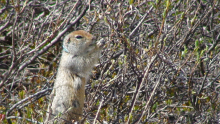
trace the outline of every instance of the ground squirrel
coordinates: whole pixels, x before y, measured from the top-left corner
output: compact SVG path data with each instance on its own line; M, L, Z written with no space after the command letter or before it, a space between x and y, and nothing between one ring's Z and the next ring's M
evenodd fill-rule
M48 112L47 117L45 123L52 123L56 117L63 119L57 119L57 123L66 123L66 121L79 121L82 116L83 112L84 101L85 93L85 85L89 78L89 76L95 64L97 64L100 55L100 51L104 44L104 40L101 40L98 42L95 41L93 35L83 30L79 30L71 33L67 35L64 39L63 46L63 50L58 70L53 90L51 94L51 105L48 106Z

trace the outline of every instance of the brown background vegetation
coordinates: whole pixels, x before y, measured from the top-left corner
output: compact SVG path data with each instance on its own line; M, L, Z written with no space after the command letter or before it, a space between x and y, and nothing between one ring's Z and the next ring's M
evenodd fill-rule
M81 1L72 0L56 1L50 0L46 1L40 0L27 1L13 0L1 0L0 7L0 92L0 121L3 123L42 123L46 113L46 109L49 102L49 95L52 89L62 48L61 45L63 37L70 32L75 30L82 29L86 30L99 38L105 38L107 42L102 52L99 63L92 72L91 79L86 86L86 98L83 119L85 123L186 123L220 123L220 97L219 93L220 89L220 44L220 5L219 0L158 0L154 1L148 0L93 0Z

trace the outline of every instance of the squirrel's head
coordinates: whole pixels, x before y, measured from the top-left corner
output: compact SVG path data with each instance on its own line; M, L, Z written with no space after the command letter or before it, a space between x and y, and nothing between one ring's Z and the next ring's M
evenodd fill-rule
M94 37L89 33L83 30L77 30L79 31L75 31L69 34L64 38L63 47L64 51L71 54L75 55L79 55L89 54L93 52L97 52L100 51L100 50L104 44L104 40L96 41Z

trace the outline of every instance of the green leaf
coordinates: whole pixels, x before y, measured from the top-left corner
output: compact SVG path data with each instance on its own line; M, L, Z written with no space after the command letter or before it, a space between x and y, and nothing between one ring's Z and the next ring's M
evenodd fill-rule
M195 42L195 47L198 48L199 46L199 41L197 39Z
M134 1L135 0L129 0L129 4L132 5Z

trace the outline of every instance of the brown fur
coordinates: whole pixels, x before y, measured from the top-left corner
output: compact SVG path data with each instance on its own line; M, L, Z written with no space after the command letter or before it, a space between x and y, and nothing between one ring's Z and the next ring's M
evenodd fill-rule
M83 114L83 110L85 95L85 85L89 78L92 69L97 62L100 55L100 51L103 45L103 42L94 43L93 36L85 31L79 30L80 31L75 31L71 33L65 37L63 45L66 50L63 50L58 70L56 79L53 90L51 94L51 103L48 107L48 112L47 117L45 123L53 123L55 119L59 123L67 123L75 121L79 121Z

